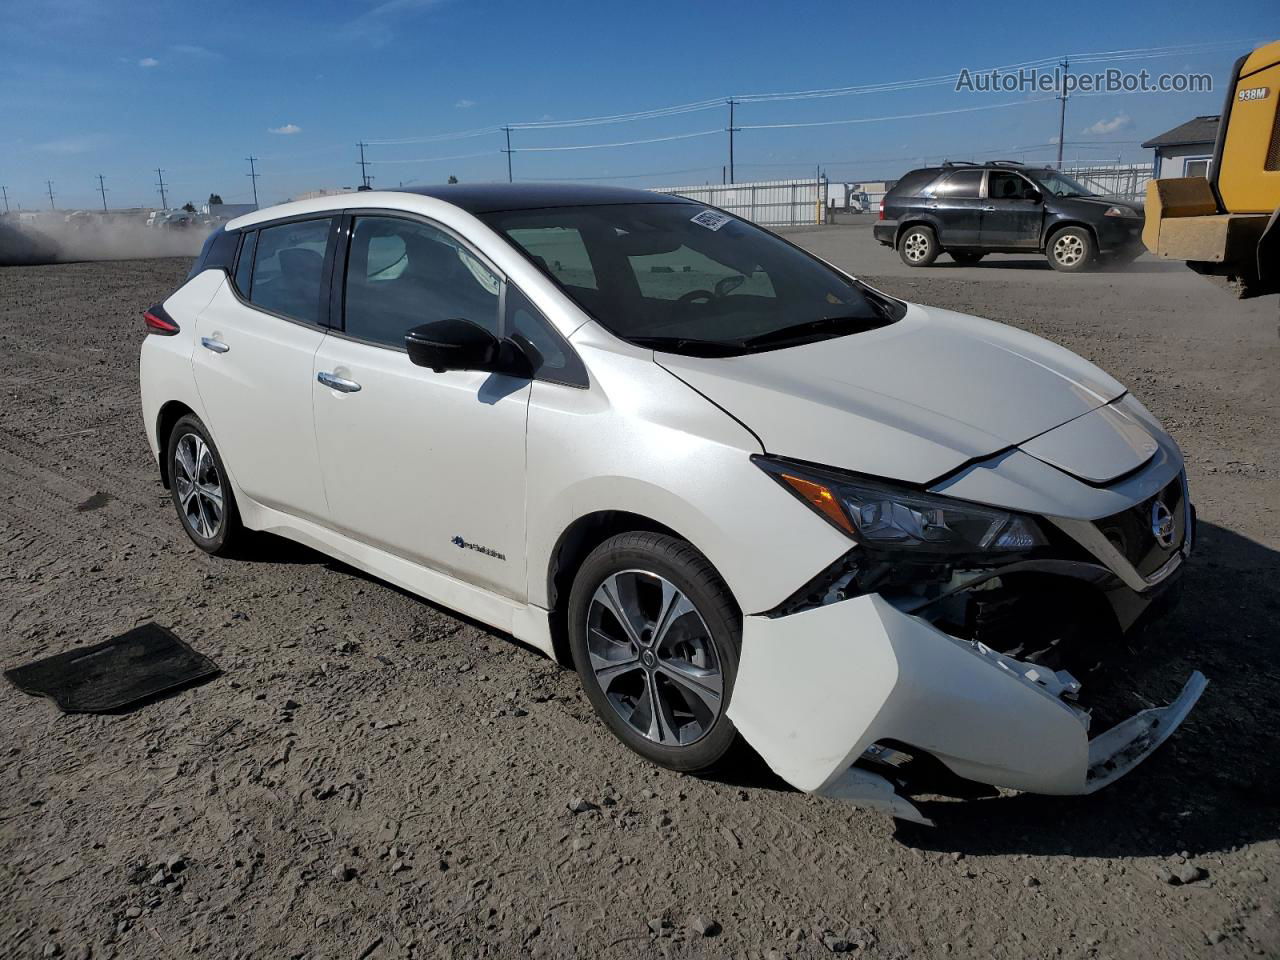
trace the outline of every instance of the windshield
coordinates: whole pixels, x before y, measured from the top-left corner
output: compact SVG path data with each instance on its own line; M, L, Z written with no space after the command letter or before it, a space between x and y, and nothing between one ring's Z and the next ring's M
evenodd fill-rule
M783 347L858 332L891 323L904 313L902 305L840 274L777 237L745 221L699 205L679 203L642 203L496 212L483 217L555 281L579 305L614 334L633 343L671 352L723 356Z
M1072 178L1056 171L1040 171L1032 174L1037 181L1049 192L1061 197L1089 197L1098 195Z

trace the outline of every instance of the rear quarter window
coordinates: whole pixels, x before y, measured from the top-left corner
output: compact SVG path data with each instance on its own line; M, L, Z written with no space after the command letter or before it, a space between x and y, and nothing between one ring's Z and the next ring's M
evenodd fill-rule
M924 169L913 171L907 174L890 190L888 195L895 198L921 196L926 189L939 175L941 171L934 169Z

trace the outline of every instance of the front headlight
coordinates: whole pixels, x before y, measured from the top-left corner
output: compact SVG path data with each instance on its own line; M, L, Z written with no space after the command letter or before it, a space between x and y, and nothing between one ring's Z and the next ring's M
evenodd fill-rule
M1104 215L1108 217L1127 217L1132 218L1137 217L1137 213L1133 209L1119 205L1113 205L1106 210Z
M942 554L1016 553L1047 544L1034 520L1025 516L875 481L756 455L752 460L795 496L864 547Z

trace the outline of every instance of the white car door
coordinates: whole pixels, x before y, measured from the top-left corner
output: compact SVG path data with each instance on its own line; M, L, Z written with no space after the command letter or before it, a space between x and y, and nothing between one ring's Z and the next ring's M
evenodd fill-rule
M234 279L225 282L197 320L193 373L211 430L231 477L245 495L268 507L324 523L327 513L312 420L313 360L327 330L329 290L326 253L334 241L336 217L329 217L265 226L245 236Z
M502 284L497 274L449 232L423 221L384 215L357 215L351 223L342 329L331 332L315 355L314 416L331 526L353 538L439 572L519 600L525 599L525 431L531 380L476 371L437 372L411 364L404 347L405 332L432 320L464 318L499 333Z

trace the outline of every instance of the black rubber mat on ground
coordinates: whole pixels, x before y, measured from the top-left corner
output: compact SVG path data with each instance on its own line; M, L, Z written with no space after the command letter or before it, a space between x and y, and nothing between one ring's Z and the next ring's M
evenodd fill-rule
M5 677L22 691L49 698L65 713L96 713L115 712L216 675L220 670L213 661L195 651L164 627L152 623L137 627L109 641L90 647L78 649L5 671Z

